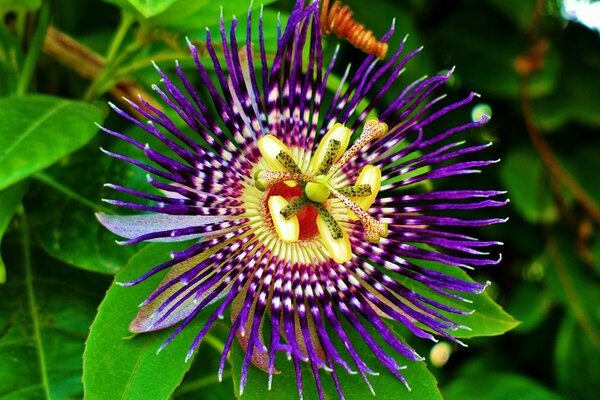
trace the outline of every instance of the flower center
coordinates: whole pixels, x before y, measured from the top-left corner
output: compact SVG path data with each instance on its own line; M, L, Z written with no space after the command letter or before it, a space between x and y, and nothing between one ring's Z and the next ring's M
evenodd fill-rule
M354 185L338 187L334 184L336 175L344 165L369 143L384 136L387 132L387 125L376 120L370 120L365 123L362 133L348 150L351 133L350 129L339 123L334 125L326 134L312 156L308 167L303 171L297 164L288 148L280 141L272 135L266 135L259 140L258 147L269 168L255 171L255 187L266 192L264 203L279 239L289 243L312 239L318 236L332 258L339 263L347 262L353 256L347 232L339 224L351 220L359 220L363 226L367 240L377 243L381 237L387 236L387 225L372 218L367 212L377 195L381 185L381 173L380 168L370 165L364 167ZM332 203L337 201L347 209L346 216L334 218L331 212Z

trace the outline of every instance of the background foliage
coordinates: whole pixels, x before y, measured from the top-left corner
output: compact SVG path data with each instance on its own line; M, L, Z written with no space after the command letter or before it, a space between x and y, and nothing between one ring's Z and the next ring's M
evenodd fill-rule
M211 332L192 363L182 363L193 328L158 355L154 354L169 331L131 338L126 326L153 283L128 290L111 285L114 274L131 277L168 254L164 245L116 247L115 237L99 226L94 217L95 211L116 212L101 203L104 182L117 182L140 188L145 184L144 174L101 154L99 147L129 151L99 132L94 123L125 131L130 128L108 111L106 100L148 92L157 79L149 61L154 60L168 71L176 58L192 71L184 37L202 44L204 26L216 26L222 2L225 18L245 15L250 1L118 0L93 1L0 0L0 213L0 399L78 399L85 394L88 399L124 398L229 399L239 395L236 382L241 350L235 349L220 385L216 375L226 323ZM560 0L378 0L374 2L348 0L358 20L381 35L396 17L396 35L391 41L392 50L407 32L411 49L425 44L425 51L407 67L402 86L421 76L457 66L455 77L446 89L453 98L474 90L482 94L481 103L473 108L474 114L491 107L493 118L487 126L465 138L475 142L495 141L489 155L503 160L499 165L472 179L477 188L506 188L512 201L502 212L511 218L507 224L483 231L483 235L505 242L502 265L477 271L474 278L493 282L487 293L522 323L503 336L466 339L469 348L450 346L451 357L444 366L428 364L439 385L422 365L410 365L406 375L414 388L411 398L482 399L593 399L600 391L600 135L600 40L598 32L562 18ZM487 304L473 321L478 334L500 333L514 325L490 300ZM274 51L277 13L285 20L293 1L264 1L267 48ZM243 398L269 398L260 371L253 370ZM283 379L276 386L278 399L296 398L295 389ZM365 387L351 379L344 383L350 398L363 398ZM348 45L342 45L341 66L362 56ZM376 387L382 399L397 395L382 377ZM429 355L431 344L406 338L422 355Z

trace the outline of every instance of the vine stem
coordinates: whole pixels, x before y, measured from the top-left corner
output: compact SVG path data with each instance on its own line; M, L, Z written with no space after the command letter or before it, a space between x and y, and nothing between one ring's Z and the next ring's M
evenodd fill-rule
M44 43L43 52L72 70L85 79L94 80L101 74L104 68L105 62L104 58L95 52L54 27L50 26L47 32ZM133 114L137 115L135 110L128 103L123 100L124 97L136 101L138 93L149 103L157 109L161 109L160 105L154 101L152 96L146 93L146 91L132 79L123 79L108 89L111 93L124 107L129 109Z
M98 95L102 94L101 89L112 77L112 73L117 66L119 57L118 54L126 35L135 20L132 15L124 11L121 15L121 19L118 27L109 46L105 59L104 67L91 83L84 96L84 101L93 101Z
M36 351L39 364L39 371L41 382L44 392L44 398L48 399L52 399L49 389L49 384L47 374L47 368L42 339L41 338L41 330L39 322L38 307L33 287L33 278L31 254L31 247L28 221L22 205L21 204L19 213L22 226L21 227L23 255L23 265L24 275L29 311L32 321L32 333L36 346Z
M549 241L549 249L548 253L553 260L553 264L556 270L557 276L564 293L566 295L573 314L579 325L587 336L592 344L600 351L600 334L596 329L581 300L581 294L576 288L570 273L558 251L557 238L550 234Z
M545 4L544 0L537 0L529 29L530 40L533 45L529 52L519 57L515 63L515 69L521 75L520 90L520 102L527 132L542 161L554 180L559 182L571 192L577 201L595 222L600 224L600 210L593 200L585 190L561 164L548 143L538 129L533 115L529 84L529 76L543 67L545 54L549 44L540 35L540 20Z
M49 6L48 3L43 3L39 12L36 27L31 41L29 45L29 49L22 68L17 85L16 91L16 95L20 96L26 94L27 90L28 89L40 55L47 30L49 26L50 18Z
M573 195L579 203L596 223L600 224L600 210L588 194L579 184L562 166L554 154L549 144L541 134L537 128L533 118L527 78L523 77L521 85L521 105L527 132L536 150L539 154L544 164L554 179L566 187Z

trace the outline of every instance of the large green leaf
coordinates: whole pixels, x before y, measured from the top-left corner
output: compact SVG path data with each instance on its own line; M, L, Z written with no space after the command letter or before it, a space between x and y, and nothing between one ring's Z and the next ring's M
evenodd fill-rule
M571 400L582 400L595 398L600 391L600 382L597 377L600 376L600 349L592 344L585 333L576 322L574 318L565 318L562 323L556 342L554 353L554 366L556 374L556 379L561 392Z
M32 174L49 166L68 154L81 147L91 139L98 129L93 122L102 123L103 116L99 109L88 104L49 96L26 96L15 98L4 98L0 99L0 153L0 190Z
M472 8L469 12L457 13L445 16L439 30L435 33L439 46L439 54L447 58L446 62L457 66L456 76L465 87L483 94L507 98L518 98L521 86L521 77L515 68L515 61L528 50L523 44L522 39L514 25L502 17L495 9L480 1L477 8ZM529 82L529 93L532 98L550 94L555 88L559 77L561 57L551 47L545 55L542 69L532 75ZM480 18L479 15L494 15L494 18Z
M397 357L399 364L407 366L401 372L412 389L408 390L404 384L381 365L372 351L365 343L362 337L352 328L345 324L346 331L357 352L367 365L380 374L375 376L367 375L374 389L376 398L359 375L350 375L342 368L336 368L341 388L347 400L360 400L372 398L389 399L394 398L432 400L441 399L441 395L437 387L437 382L435 378L428 370L424 362L411 361ZM274 374L271 391L268 390L268 374L253 365L248 369L248 379L243 395L239 397L239 384L244 354L240 345L236 343L231 354L231 358L234 386L239 399L259 399L298 400L298 394L295 371L292 362L279 354L275 366L280 370L280 374ZM302 362L303 387L304 399L318 399L315 383L310 368ZM321 370L321 377L325 399L338 399L339 395L329 374ZM384 342L379 344L390 354L395 354ZM374 338L378 336L373 330L369 329ZM340 344L339 349L343 348Z
M3 24L0 24L0 96L7 96L15 92L18 81L19 73L23 59L23 53L19 40L8 27ZM0 7L0 16L4 16L4 12Z
M250 5L254 9L258 8L262 5L268 5L276 0L267 0L259 2L251 2L247 0L232 0L224 2L203 0L190 2L186 0L179 0L165 12L149 20L149 23L160 26L167 26L171 28L195 34L199 33L204 37L204 28L218 25L222 9L224 21L230 21L234 15L241 19L245 19ZM217 30L211 29L214 36L213 40L220 43L220 37ZM239 27L238 32L245 34Z
M557 218L558 212L554 204L549 186L549 180L547 178L544 167L539 157L533 150L524 149L513 149L505 158L502 163L500 175L504 185L508 190L511 200L511 204L522 217L529 222L535 223L544 222L552 222Z
M534 14L536 5L535 0L485 0L509 18L524 31L526 31L530 24Z
M538 125L545 130L555 130L570 122L574 122L595 127L600 126L600 115L597 111L600 104L599 96L594 95L600 90L600 80L590 78L595 77L600 73L600 56L597 50L600 44L600 40L597 32L572 24L569 29L564 31L551 46L560 50L560 59L575 61L565 63L559 78L558 86L555 90L543 97L534 101L532 109L535 118Z
M34 253L32 257L22 257L22 251L14 236L9 236L6 241L14 251L6 253L6 262L10 279L0 289L0 398L9 400L82 398L83 390L81 379L82 368L81 359L86 336L102 294L109 283L105 277L87 272L75 270L46 257L42 252Z
M589 340L600 349L600 307L600 292L598 288L598 280L595 276L595 272L587 265L582 262L574 241L570 232L561 232L557 230L552 233L550 244L540 260L544 266L546 275L546 282L554 299L561 303L570 316L576 319Z
M469 301L469 303L464 302L444 296L426 287L407 278L395 276L395 278L411 289L431 299L446 305L462 310L475 312L469 315L458 315L442 311L439 312L452 320L468 328L468 329L461 328L450 333L457 338L468 338L480 336L492 336L502 334L516 327L520 323L506 312L485 292L481 294L461 293L460 295ZM419 265L473 283L473 279L463 270L459 268L448 266L433 262L418 261Z
M523 322L514 331L522 334L531 331L539 326L549 315L552 307L552 303L549 298L546 292L539 283L527 282L521 282L514 290L507 310L516 318Z
M3 13L7 11L23 10L28 11L32 11L36 10L42 6L42 0L0 0L0 14L4 15Z
M96 318L91 328L84 355L84 379L85 397L90 400L99 399L148 399L151 393L152 398L166 399L180 383L191 364L185 362L186 353L198 331L199 318L179 335L174 341L157 355L157 351L171 333L172 329L133 336L128 330L128 325L138 312L138 306L154 289L160 281L160 276L156 276L136 286L127 288L113 284L99 308ZM173 249L173 245L151 244L138 252L123 271L116 276L115 282L128 281L141 275L147 270L168 258L168 252Z
M19 183L4 190L0 191L0 242L18 206L27 189L28 185L25 183ZM4 263L0 255L0 285L6 281L6 271Z
M133 5L145 18L149 18L162 13L179 0L129 0L129 3Z
M507 372L505 373L481 371L477 376L462 376L454 381L442 391L446 400L503 400L508 399L531 400L561 400L560 396L532 380L523 376Z
M103 183L114 182L145 191L148 185L144 173L124 162L112 159L98 150L98 145L95 141L93 145L78 152L42 174L38 174L26 199L25 204L30 220L40 244L49 254L77 267L103 273L113 274L121 270L132 255L138 250L141 246L119 246L114 242L120 238L107 230L98 222L94 214L99 211L114 213L114 208L103 204L100 200L103 196L112 198L115 192L103 188ZM121 148L112 145L111 149L120 152L128 152L131 146L122 145Z

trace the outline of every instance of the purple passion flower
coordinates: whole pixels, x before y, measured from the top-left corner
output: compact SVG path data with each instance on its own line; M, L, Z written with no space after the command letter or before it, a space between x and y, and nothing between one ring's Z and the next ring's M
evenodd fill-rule
M488 147L484 145L466 147L463 142L451 142L453 135L485 124L487 117L432 135L425 132L432 122L474 100L475 93L456 103L439 106L443 96L431 99L430 95L450 78L451 72L420 79L396 95L389 106L380 103L417 50L403 55L403 44L385 62L370 54L352 73L349 66L335 94L325 92L337 55L324 67L317 0L307 7L299 0L279 36L276 55L269 61L265 49L261 13L257 50L252 47L250 12L245 44L239 45L235 18L229 31L221 19L222 61L218 58L209 31L206 35L206 49L212 65L202 65L197 48L189 43L203 93L199 92L177 64L173 81L157 67L163 86L153 88L180 120L175 121L142 99L130 105L148 121L141 122L112 104L114 111L162 142L169 151L160 152L121 133L103 127L106 132L142 150L145 161L105 151L148 172L148 182L163 195L149 194L114 184L107 186L142 201L105 200L111 204L147 213L131 216L97 215L101 223L131 244L147 241L189 241L189 248L171 254L173 258L123 286L132 286L166 269L168 273L155 291L147 298L129 328L133 332L149 332L178 324L165 346L211 303L217 308L190 346L189 359L213 324L230 308L232 325L222 355L220 373L236 337L245 352L239 389L243 391L251 362L268 373L271 382L277 352L286 352L296 370L298 390L302 398L301 362L309 364L322 399L321 369L329 373L343 399L338 374L341 368L360 375L370 387L368 375L373 373L356 350L348 332L354 329L381 364L408 386L397 360L381 347L382 343L409 360L424 360L391 331L388 320L400 322L416 336L435 340L434 334L459 342L451 332L463 327L446 316L472 313L445 305L411 289L416 285L450 298L465 300L460 293L481 293L487 285L466 281L426 267L425 263L436 262L451 270L499 263L481 249L499 244L450 231L456 227L478 227L499 223L502 219L463 219L445 215L449 211L504 206L503 192L475 190L423 191L420 182L473 173L495 161L462 161L457 159ZM380 104L378 119L369 117Z

